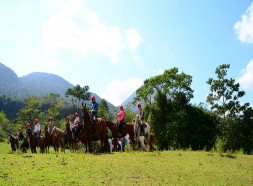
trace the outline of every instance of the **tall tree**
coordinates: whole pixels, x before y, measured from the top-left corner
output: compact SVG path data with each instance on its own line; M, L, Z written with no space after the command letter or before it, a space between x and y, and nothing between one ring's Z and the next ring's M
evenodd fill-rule
M34 119L39 118L40 118L40 114L43 112L41 110L42 104L41 100L37 97L33 96L31 96L25 99L25 107L21 109L18 113L18 121L24 123L24 124L28 122L32 124L33 122L34 124Z
M223 64L216 68L215 73L217 75L217 79L209 78L207 82L210 86L210 90L211 92L207 97L207 102L211 105L211 109L217 113L221 118L225 119L227 117L225 116L230 116L235 117L239 115L241 111L243 111L249 106L249 102L242 105L240 104L239 99L245 95L245 91L240 91L239 88L240 87L239 83L235 83L235 80L231 78L230 79L226 78L227 74L227 70L230 68L230 64Z
M107 120L111 120L112 117L111 116L108 105L105 99L101 99L99 103L99 117L100 117Z
M5 113L1 111L0 112L0 142L3 142L5 140L6 134L6 133L10 133L11 132L10 127L10 125L8 119L6 117Z
M134 105L138 102L142 102L144 106L145 116L146 118L153 128L160 149L167 149L171 146L175 146L179 147L180 130L183 126L181 124L185 114L185 108L188 104L190 100L193 96L193 91L190 86L192 81L192 77L184 73L178 73L178 68L174 68L167 70L165 70L163 74L151 78L144 81L144 85L136 91L136 96L133 102Z
M216 68L215 73L217 75L217 79L209 78L207 82L210 86L211 93L207 96L207 101L211 106L211 108L217 116L219 120L218 128L220 133L220 136L223 140L225 144L224 146L224 150L231 149L231 150L236 149L237 143L241 143L237 139L238 127L237 129L238 124L238 120L243 112L249 107L249 103L240 104L239 99L245 95L245 91L240 91L239 88L240 87L239 83L235 83L235 80L231 78L229 80L227 77L227 72L230 67L230 64L223 64Z
M60 99L60 94L50 93L48 95L43 97L43 100L48 107L48 108L46 112L46 118L49 118L50 115L54 117L55 117L59 116L60 112L60 110L63 106L64 104L64 100L62 99Z
M67 89L66 94L65 92L65 96L68 98L70 97L73 103L74 105L75 103L76 109L79 109L82 101L85 100L89 100L90 98L89 86L87 86L81 87L79 84L77 85L71 89L72 88Z

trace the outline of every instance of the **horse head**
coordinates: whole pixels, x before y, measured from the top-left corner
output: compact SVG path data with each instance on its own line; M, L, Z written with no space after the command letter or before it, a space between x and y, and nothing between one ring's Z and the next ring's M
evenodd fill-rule
M82 117L84 121L84 125L86 123L92 124L92 120L90 115L86 107L86 106L87 105L82 103L82 110L81 108L82 112Z

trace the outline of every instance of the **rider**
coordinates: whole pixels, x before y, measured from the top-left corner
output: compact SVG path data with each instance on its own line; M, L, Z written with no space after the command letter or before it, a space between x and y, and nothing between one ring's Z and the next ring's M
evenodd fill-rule
M36 124L34 128L34 131L33 131L36 136L37 140L37 144L39 144L39 141L41 129L40 126L38 118L37 120L36 118L34 122L36 123Z
M124 123L124 119L125 115L123 106L121 104L120 109L120 111L118 112L116 112L117 117L118 115L119 129L119 136L123 135L122 134Z
M53 116L50 116L49 121L48 130L50 137L52 134L52 133L54 126L54 121Z
M31 126L30 123L27 123L26 126L26 130L31 130ZM28 143L29 147L30 145L30 140L28 134L26 134Z
M79 123L80 121L78 113L77 112L73 115L75 116L74 124L72 128L72 130L75 142L76 141L78 141L79 127Z
M22 128L19 128L18 130L17 137L19 141L22 141L24 138L23 131L22 133Z
M94 122L93 131L95 135L95 133L97 124L98 112L98 103L96 101L95 96L93 96L91 97L92 103L92 110L91 108L90 112L92 116L92 118Z
M66 143L69 139L70 141L68 133L69 133L69 131L71 136L71 132L70 128L72 124L70 120L72 118L69 116L67 116L66 121L65 129L64 133L65 141ZM70 125L68 126L69 130L67 130L67 125Z
M144 135L144 124L143 126L144 122L144 112L142 108L141 103L139 103L137 104L138 108L138 113L137 114L139 121L139 122L141 129L140 127L141 131L140 130L141 134L143 133Z

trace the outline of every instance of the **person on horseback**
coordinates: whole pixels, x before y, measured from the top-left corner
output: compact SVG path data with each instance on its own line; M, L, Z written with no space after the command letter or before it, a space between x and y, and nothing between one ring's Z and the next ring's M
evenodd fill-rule
M78 113L77 112L74 114L75 118L74 123L72 129L73 134L75 142L76 141L78 141L79 127L79 123L80 121Z
M18 129L17 138L20 142L21 141L24 139L24 134L23 136L22 128L20 128Z
M141 135L143 133L144 136L144 118L145 120L144 116L144 112L142 108L141 103L139 103L137 104L138 108L138 112L137 115L139 122L138 124L140 125Z
M71 117L69 116L67 116L66 121L66 123L64 133L65 142L69 141L70 139L69 140L69 135L73 135L71 133L70 127L72 126L71 120L70 122Z
M28 130L26 131L31 130L31 126L30 123L27 123L26 126L26 130ZM30 140L27 132L26 134L27 139L28 143L28 146L30 146Z
M36 136L37 142L38 145L39 143L39 142L41 130L40 126L39 121L38 119L34 119L36 120L34 121L36 125L35 124L34 130L35 131L33 131Z
M27 123L26 125L26 129L31 129L31 127L30 123Z
M50 116L49 118L48 131L48 132L51 137L52 133L54 126L54 121L53 116Z
M95 134L98 121L97 122L98 114L98 103L96 101L95 96L93 96L91 97L92 105L92 109L90 111L94 125L93 128L93 133Z
M118 117L119 129L119 136L122 136L122 133L124 125L124 119L125 115L123 106L121 104L120 109L120 111L115 113Z

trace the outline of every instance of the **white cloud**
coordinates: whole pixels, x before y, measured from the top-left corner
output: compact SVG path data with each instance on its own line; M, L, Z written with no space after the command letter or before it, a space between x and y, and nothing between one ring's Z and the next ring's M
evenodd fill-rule
M96 13L88 10L84 7L83 1L79 0L75 0L67 4L54 16L43 26L42 32L43 40L45 41L44 46L44 51L51 53L58 49L66 49L70 50L76 54L81 55L85 55L90 52L97 52L102 54L107 57L109 57L112 63L115 63L119 61L119 54L124 50L128 48L135 50L141 41L141 37L137 30L133 28L128 30L126 35L116 26L111 26L103 24Z
M241 42L252 43L253 43L253 2L250 7L247 9L245 14L243 15L242 16L242 20L237 22L234 26L236 33L238 37Z
M141 36L140 35L136 29L132 28L125 31L125 33L127 38L127 42L129 47L132 51L135 51L136 49L140 44L142 40Z
M108 84L106 88L104 93L101 94L101 97L105 99L110 102L116 106L117 106L122 103L136 90L143 84L143 80L132 77L128 79L123 81L121 80L115 80Z
M58 58L52 57L48 59L47 58L46 64L47 64L49 68L57 68L63 65L62 64L62 63Z
M251 60L247 66L242 72L243 74L237 81L243 88L248 89L253 88L253 60Z

